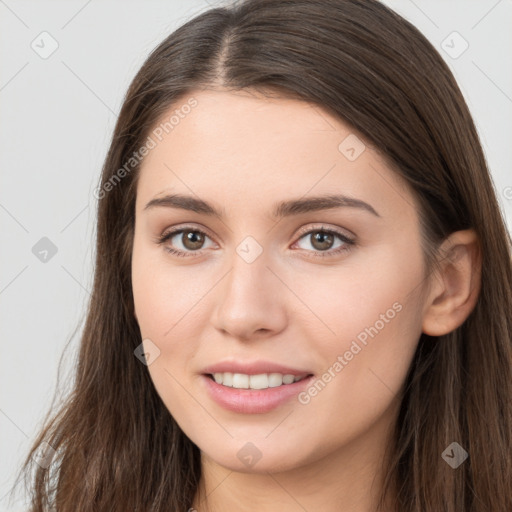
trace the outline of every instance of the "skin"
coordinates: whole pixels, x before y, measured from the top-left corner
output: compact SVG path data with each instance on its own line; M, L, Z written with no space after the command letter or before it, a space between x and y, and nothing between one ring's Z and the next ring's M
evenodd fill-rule
M399 405L398 396L422 331L436 336L451 331L463 322L473 308L478 294L478 245L473 231L456 232L444 243L441 271L427 275L422 254L418 210L412 193L378 153L369 146L352 162L337 148L350 133L364 140L348 125L314 105L295 100L265 96L246 91L198 90L173 107L169 113L193 96L199 104L148 153L141 166L137 193L132 275L136 316L143 340L148 340L161 351L148 368L158 394L185 433L202 450L202 486L192 505L196 510L291 511L309 510L367 512L373 509L383 480L380 466ZM305 405L295 398L265 414L243 414L225 410L206 395L201 371L208 365L230 358L244 360L264 359L302 369L321 377L349 348L357 336L398 303L402 309ZM278 220L270 215L275 202L332 193L342 193L370 204L380 216L359 208L343 207L291 216ZM143 209L151 199L173 192L202 198L225 212L223 219L166 206ZM314 257L323 254L308 232L324 225L356 240L345 252L333 254L344 243L334 236L329 257ZM166 230L186 224L207 233L202 246L195 250L179 233L162 245L155 242ZM235 250L248 235L254 238L264 251L249 264ZM248 441L255 445L262 457L250 467L236 455ZM165 246L189 252L187 257L178 257L166 252Z

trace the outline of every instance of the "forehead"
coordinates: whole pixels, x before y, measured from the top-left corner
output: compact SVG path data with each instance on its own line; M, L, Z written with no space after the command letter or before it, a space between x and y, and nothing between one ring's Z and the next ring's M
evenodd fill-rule
M385 165L380 156L347 124L316 105L295 99L271 96L245 91L200 90L183 97L159 120L151 133L156 145L142 161L137 193L139 208L154 196L171 190L240 201L273 196L277 200L284 195L298 197L311 193L333 193L364 194L370 201L375 194L375 181L381 181ZM196 103L192 109L183 106ZM387 181L398 178L388 176Z

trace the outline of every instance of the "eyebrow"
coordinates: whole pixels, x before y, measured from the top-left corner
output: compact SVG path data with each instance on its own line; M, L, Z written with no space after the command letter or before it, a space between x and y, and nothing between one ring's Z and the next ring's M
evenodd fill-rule
M273 217L279 218L330 209L344 207L361 209L370 213L377 217L381 217L377 211L369 204L361 200L343 195L323 195L312 197L288 200L280 202L274 205L273 212ZM209 203L196 197L180 194L172 194L152 199L145 205L144 211L156 207L164 207L181 209L216 217L222 219L224 215L224 210L219 210Z

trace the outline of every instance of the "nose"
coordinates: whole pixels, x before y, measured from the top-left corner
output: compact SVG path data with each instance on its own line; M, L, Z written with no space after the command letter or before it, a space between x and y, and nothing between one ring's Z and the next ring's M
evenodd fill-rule
M235 338L246 341L257 338L272 336L279 333L286 327L287 321L286 302L289 298L289 293L282 281L278 278L267 257L265 251L254 261L249 263L235 253L232 259L232 268L216 289L216 299L217 303L212 320L215 328Z

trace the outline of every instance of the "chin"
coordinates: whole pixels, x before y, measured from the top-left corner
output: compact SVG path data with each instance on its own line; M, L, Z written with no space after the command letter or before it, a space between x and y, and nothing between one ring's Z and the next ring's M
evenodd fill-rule
M237 457L233 458L232 454L225 454L216 458L210 457L215 463L231 471L248 474L259 474L264 475L270 473L277 473L291 470L301 466L300 461L290 460L289 455L285 453L279 454L274 453L270 456L262 453L261 458L252 463L240 461Z
M210 440L204 443L196 444L204 455L213 462L231 471L250 474L258 474L277 473L292 470L307 464L314 458L314 454L318 455L319 451L312 448L308 451L304 445L297 439L292 438L288 435L281 438L277 436L273 439L265 439L267 432L258 438L246 436L232 439L223 443L219 441L214 442ZM210 450L212 446L216 446L214 450ZM299 437L304 440L305 435ZM299 447L302 453L297 452Z

